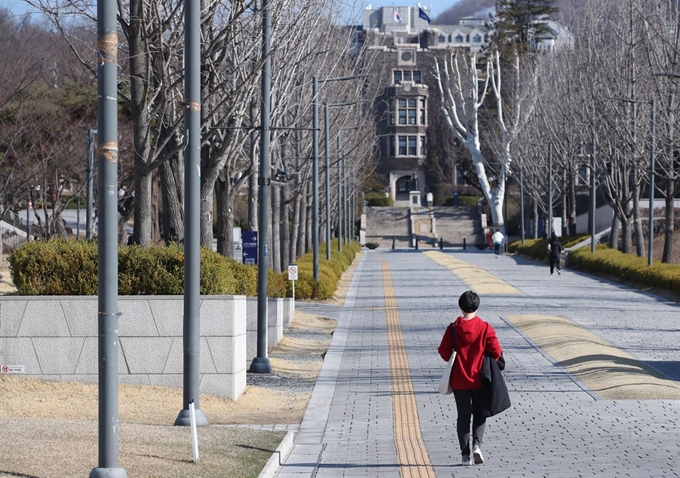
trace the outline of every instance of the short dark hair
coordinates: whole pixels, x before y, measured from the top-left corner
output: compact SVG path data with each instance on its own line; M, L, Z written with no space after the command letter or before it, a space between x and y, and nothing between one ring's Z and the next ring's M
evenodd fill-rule
M475 292L471 291L465 291L460 297L458 302L460 309L464 312L469 313L477 311L479 307L480 302L480 298Z

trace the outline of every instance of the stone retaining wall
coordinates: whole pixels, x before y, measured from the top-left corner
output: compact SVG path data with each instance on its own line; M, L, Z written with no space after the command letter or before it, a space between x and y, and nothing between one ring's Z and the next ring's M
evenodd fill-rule
M0 365L20 366L24 375L60 381L98 382L97 351L97 325L98 297L53 296L47 297L0 296ZM119 301L119 346L118 350L119 382L124 383L183 387L183 296L120 296ZM256 328L254 336L247 332L247 315L257 314L256 297L253 308L251 299L244 296L202 296L200 304L200 392L237 400L246 388L246 370L252 359L246 354L249 338L256 343ZM294 304L292 299L268 299L270 348L282 338L284 320L292 320Z

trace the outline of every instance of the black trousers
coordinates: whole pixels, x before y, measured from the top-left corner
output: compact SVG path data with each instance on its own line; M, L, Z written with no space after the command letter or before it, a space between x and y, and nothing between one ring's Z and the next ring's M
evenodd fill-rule
M552 258L551 256L550 261L550 271L552 275L554 271L555 266L559 272L560 268L560 259L558 258Z
M472 434L473 446L477 445L481 447L486 423L486 417L482 415L474 413L475 404L482 402L482 388L470 390L453 390L457 409L457 432L462 455L470 455L471 417L472 419Z

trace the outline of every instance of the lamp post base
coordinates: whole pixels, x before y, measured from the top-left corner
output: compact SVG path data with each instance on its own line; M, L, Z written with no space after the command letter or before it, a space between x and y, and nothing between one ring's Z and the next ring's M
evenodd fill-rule
M179 413L174 424L176 426L190 426L190 409L182 409ZM195 409L196 426L205 426L209 425L208 421L201 409Z
M93 468L90 473L89 478L128 478L126 471L122 468Z
M253 373L272 373L272 368L271 363L267 357L255 357L252 362L248 372Z

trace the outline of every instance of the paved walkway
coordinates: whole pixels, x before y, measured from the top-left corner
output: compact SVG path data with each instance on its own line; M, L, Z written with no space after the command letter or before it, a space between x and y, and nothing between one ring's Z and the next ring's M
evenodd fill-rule
M680 308L676 303L570 270L551 276L547 265L508 256L495 259L493 253L461 250L445 251L447 256L484 270L520 294L492 288L500 293L481 292L480 316L491 323L497 331L507 363L505 377L514 407L502 414L488 420L483 448L486 463L462 468L455 430L455 406L453 396L441 396L434 390L445 364L435 352L447 324L458 316L457 298L464 290L483 286L470 283L470 275L420 251L377 250L365 252L356 271L343 308L298 303L301 310L339 319L336 331L292 451L280 470L278 477L509 477L532 476L563 477L652 477L680 476L680 400L644 399L608 400L587 385L593 378L620 367L615 354L603 356L593 344L598 361L577 376L569 372L570 363L560 363L549 354L555 352L542 340L543 350L530 337L534 333L515 325L521 316L559 316L576 328L599 339L628 356L626 365L640 364L625 372L643 379L651 372L674 387L680 382Z

